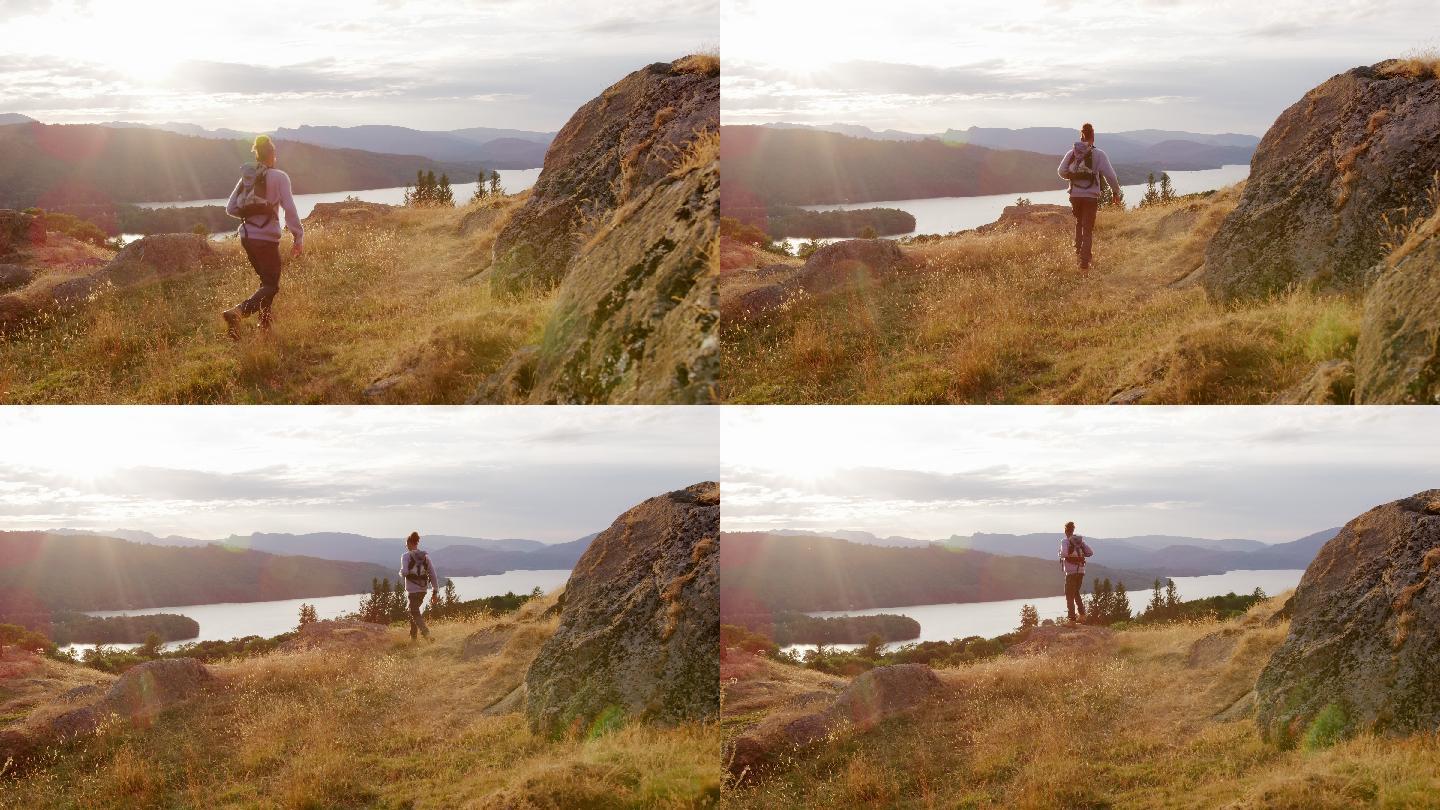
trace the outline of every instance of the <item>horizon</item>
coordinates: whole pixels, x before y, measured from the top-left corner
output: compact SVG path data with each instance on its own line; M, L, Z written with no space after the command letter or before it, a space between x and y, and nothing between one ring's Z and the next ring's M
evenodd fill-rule
M785 120L771 122L724 124L724 126L798 127L821 128L833 126L842 127L863 127L877 133L894 131L912 135L938 138L944 134L945 130L933 131L913 131L890 127L881 128L856 122L834 121L803 123ZM1167 127L1148 127L1144 128L1123 129L1110 133L1118 135L1147 129L1183 132L1189 134L1213 136L1230 135L1242 135L1259 138L1263 137L1264 133L1225 131L1206 132L1189 130L1178 130ZM1065 124L1049 123L1010 127L987 127L971 125L976 128L984 129L988 128L1017 130L1054 128L1075 129L1075 127ZM1097 131L1101 141L1106 133L1102 131ZM968 128L956 128L956 131L966 131Z
M276 533L347 532L381 538L409 533L568 542L610 525L621 514L643 500L718 476L718 421L702 409L653 409L637 415L609 407L512 406L498 411L463 407L353 406L313 409L306 406L208 406L204 408L0 408L0 443L12 451L0 465L0 523L42 530L65 528L105 531L142 524L149 533L197 538L231 535L236 525Z
M763 528L736 530L721 530L725 533L756 533L775 534L783 532L805 532L847 542L855 542L843 537L832 536L826 533L868 533L880 540L893 537L929 543L943 543L953 538L969 538L977 535L1020 536L1042 534L1054 534L1057 538L1063 535L1063 531L1013 531L999 532L983 530L975 530L969 533L954 532L944 537L914 537L891 532L886 533L850 528L813 529L796 526L779 528ZM1139 537L1166 537L1212 541L1251 540L1269 545L1281 544L1305 538L1341 526L1337 525L1299 535L1291 539L1265 540L1240 536L1215 537L1196 535L1179 535L1166 532L1159 532L1103 536L1077 532L1088 539L1121 541Z
M480 123L438 130L425 130L398 124L370 122L345 125L302 123L291 126L283 125L255 130L245 130L243 134L274 134L281 129L330 128L353 129L367 127L391 127L420 132L451 132L472 129L509 129L536 134L555 135L559 130L532 130L491 123ZM208 126L192 121L172 120L145 122L118 119L114 120L86 122L69 122L41 120L22 112L10 110L0 110L0 115L9 114L25 115L38 124L50 126L89 125L94 126L124 125L141 126L156 129L167 126L195 126L212 133L235 128ZM187 137L202 137L184 133L171 133Z
M1080 535L1117 538L1147 534L1289 542L1347 522L1370 508L1437 486L1432 469L1440 444L1422 412L1398 408L1369 411L1273 406L1259 425L1240 407L1051 410L994 405L955 409L918 409L908 406L832 406L821 409L730 408L723 416L722 476L727 485L722 531L780 530L845 525L880 536L949 537L957 526L987 526L992 533L1030 534L1036 526L1061 526L1073 519Z
M242 534L234 531L223 537L194 537L173 532L163 532L131 527L113 527L105 529L78 528L69 526L55 527L38 527L0 528L0 533L22 533L29 532L68 536L78 533L143 544L150 544L143 541L132 540L109 533L114 532L131 532L148 534L160 539L175 537L210 544L223 544L231 538L247 538L256 535L290 535L298 537L314 534L345 534L387 543L392 537L388 536L383 537L367 534L362 531L339 530L285 531L266 531L258 530ZM560 539L544 540L528 537L489 537L440 532L429 534L421 533L421 546L425 545L426 537L451 537L469 540L505 541L516 540L534 541L548 545L557 545L575 541L603 531L604 527L592 532L587 532L567 540ZM392 538L398 543L404 543L406 534L396 534Z
M1263 134L1281 112L1326 79L1355 67L1434 49L1435 35L1415 33L1433 9L1421 0L1359 5L1341 0L1287 0L1260 7L1243 1L1124 0L1099 6L1056 0L989 7L980 23L971 9L938 0L915 0L901 13L875 18L859 0L797 0L782 6L745 0L723 0L721 15L726 37L726 69L721 81L723 124L810 123L843 119L874 128L924 132L981 127L1025 127L1038 118L1067 121L1070 129L1090 120L1099 132L1150 129Z
M419 130L448 130L481 126L551 132L559 129L577 109L620 78L651 63L672 60L719 43L718 11L715 0L639 0L621 9L595 4L578 7L553 0L513 0L504 3L438 6L406 0L321 1L272 15L210 13L182 0L160 0L138 15L130 6L81 0L53 0L0 7L9 47L0 60L0 108L56 124L193 122L206 128L266 132L258 126L351 126L390 122ZM165 20L164 38L156 42L155 20Z

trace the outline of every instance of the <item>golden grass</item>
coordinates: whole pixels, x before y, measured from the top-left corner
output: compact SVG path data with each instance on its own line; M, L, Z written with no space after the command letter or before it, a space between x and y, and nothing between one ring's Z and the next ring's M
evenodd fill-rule
M1261 740L1250 718L1220 721L1215 714L1251 689L1257 674L1286 633L1285 626L1247 619L1131 629L1118 634L1118 647L1107 654L1071 654L1061 649L1025 658L1002 658L939 672L946 691L908 718L893 719L868 732L843 738L756 784L726 788L723 806L752 808L813 807L1179 808L1440 807L1440 741L1433 737L1391 740L1362 737L1319 751L1284 751ZM1188 666L1190 648L1206 635L1228 630L1239 637L1233 652L1209 665ZM1273 611L1282 601L1278 598L1256 610Z
M1380 74L1391 77L1405 77L1413 79L1440 78L1440 54L1433 50L1418 53L1412 56L1396 60L1380 69Z
M500 367L519 346L538 340L552 297L498 298L475 275L489 265L489 246L506 216L504 211L485 230L464 236L457 233L458 222L473 207L395 211L372 225L350 224L316 225L307 228L306 255L286 263L276 304L276 327L269 337L253 330L253 317L240 344L228 341L218 312L249 296L258 282L237 243L224 243L219 264L172 279L105 295L77 312L47 318L0 339L0 403L348 403L361 402L462 403L485 376ZM373 383L389 378L393 384L369 398L362 393Z
M688 807L715 803L719 793L718 734L714 724L658 729L636 726L593 739L552 741L530 733L522 713L486 714L484 709L522 682L526 668L556 623L532 617L522 618L505 648L489 658L465 662L458 657L463 638L497 619L434 624L435 643L413 645L398 627L379 649L369 651L332 648L275 654L214 666L221 684L211 695L170 711L148 730L121 724L56 753L45 765L0 789L0 807L446 807Z
M722 396L734 403L1102 403L1121 390L1144 388L1146 403L1264 403L1304 379L1319 361L1349 357L1357 337L1361 310L1359 297L1299 290L1262 301L1227 307L1211 302L1196 282L1208 241L1240 196L1235 187L1198 202L1099 214L1096 238L1096 267L1087 275L1076 270L1069 232L1036 230L961 236L906 248L923 261L923 268L882 284L858 286L794 302L783 315L726 327Z
M674 68L683 72L695 73L707 76L718 76L720 72L720 56L717 50L708 50L681 58L673 63Z

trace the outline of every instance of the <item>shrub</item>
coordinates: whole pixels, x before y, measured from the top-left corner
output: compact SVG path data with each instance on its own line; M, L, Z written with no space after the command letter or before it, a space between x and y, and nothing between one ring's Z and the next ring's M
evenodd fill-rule
M1304 750L1318 750L1332 746L1346 735L1349 724L1344 711L1338 704L1332 703L1326 706L1313 718L1306 731L1303 740Z

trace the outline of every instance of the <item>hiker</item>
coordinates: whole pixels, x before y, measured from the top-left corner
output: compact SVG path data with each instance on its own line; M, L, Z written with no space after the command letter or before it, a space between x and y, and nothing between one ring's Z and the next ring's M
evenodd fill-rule
M1073 521L1065 523L1064 536L1060 544L1059 555L1065 577L1065 593L1069 620L1074 623L1077 619L1077 612L1082 623L1085 616L1085 607L1080 593L1084 578L1086 559L1094 554L1082 536L1074 534L1075 525Z
M252 153L257 160L242 167L242 175L226 204L228 215L243 220L237 229L243 249L260 280L260 286L251 297L222 313L231 340L240 340L239 325L245 317L258 312L260 329L268 331L273 322L272 303L278 292L282 265L280 254L281 227L278 215L280 207L285 211L285 226L294 236L291 258L302 255L304 230L293 199L291 181L287 173L276 168L276 151L274 142L266 134L254 138Z
M1094 225L1103 190L1102 181L1108 182L1113 193L1114 205L1123 206L1122 194L1116 174L1105 152L1095 147L1095 134L1092 124L1087 122L1082 126L1081 137L1064 156L1058 168L1059 176L1069 182L1069 197L1076 223L1074 244L1081 271L1090 269L1092 255L1091 250Z
M418 630L428 642L433 640L421 613L428 584L432 595L432 600L438 600L438 592L439 582L433 565L426 552L418 548L420 537L417 532L412 532L407 539L407 550L402 557L402 567L400 573L405 582L408 599L408 610L410 618L410 636L412 641L416 640Z

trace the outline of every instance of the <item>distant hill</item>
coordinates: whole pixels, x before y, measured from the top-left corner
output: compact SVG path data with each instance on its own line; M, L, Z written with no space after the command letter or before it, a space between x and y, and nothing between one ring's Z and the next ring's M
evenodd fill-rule
M801 611L854 609L940 603L974 602L1059 595L1064 592L1058 562L936 546L921 548L890 548L858 544L834 538L783 536L765 533L729 533L721 534L721 594L722 616L786 610ZM1131 581L1134 589L1154 578L1153 572L1127 571L1100 565L1089 565L1087 576Z
M460 161L483 162L491 169L524 169L541 167L547 147L555 134L510 129L474 128L452 131L422 131L399 126L365 125L350 127L320 126L303 126L296 128L280 128L274 133L277 140L299 142L335 148L359 149L373 152L420 155L439 161Z
M864 126L838 123L809 125L780 122L774 122L761 125L762 127L778 129L804 129L831 132L856 137L881 140L910 141L923 140L929 138L938 138L938 136L913 133L893 129L875 130Z
M1232 133L1209 135L1175 131L1140 130L1114 133L1098 132L1096 143L1115 164L1148 168L1156 171L1212 169L1231 164L1248 164L1259 141L1258 137ZM939 137L946 142L963 143L1001 149L1019 149L1054 155L1055 163L1078 137L1076 129L1061 127L1033 127L1018 129L973 127L963 130L948 130Z
M25 123L31 123L36 120L25 115L17 113L0 113L0 126Z
M568 543L547 544L532 540L514 539L495 540L437 535L422 535L422 545L431 555L441 576L469 576L495 574L510 570L529 570L571 568L593 538L593 534ZM229 547L248 548L280 554L303 554L330 559L370 562L397 569L405 546L401 538L382 539L347 533L310 533L306 534L254 533L247 536L233 535L220 542Z
M246 602L352 594L368 591L372 578L394 576L393 567L299 556L284 556L218 546L168 547L135 543L116 538L54 535L40 532L0 532L0 614L44 608L50 610L95 610L128 609L221 602Z
M738 212L779 203L798 205L1057 190L1066 186L1056 173L1059 156L929 140L907 142L874 140L811 130L766 128L757 126L728 126L721 129L721 160L726 175L722 188L722 213L752 221Z
M802 530L774 530L766 533L778 536L828 537L843 539L850 542L868 545L902 547L924 547L929 545L931 541L894 535L881 538L871 532L848 530L818 531Z
M1253 540L1235 539L1218 540L1179 536L1151 535L1108 539L1088 537L1095 549L1097 558L1117 567L1157 570L1172 576L1188 576L1218 574L1230 570L1302 569L1307 567L1320 547L1340 530L1337 526L1288 543L1268 544ZM945 547L1033 557L1050 560L1057 556L1059 533L1007 534L976 533L967 537L953 536L944 542Z
M36 205L47 208L62 208L67 205L224 198L233 190L241 165L251 159L249 141L209 139L144 128L116 128L97 125L48 125L32 123L0 127L0 207L21 208ZM443 162L416 155L383 154L350 149L336 149L277 139L280 167L291 176L296 194L392 187L414 182L417 169L449 174L456 183L473 179L483 165L478 162Z

